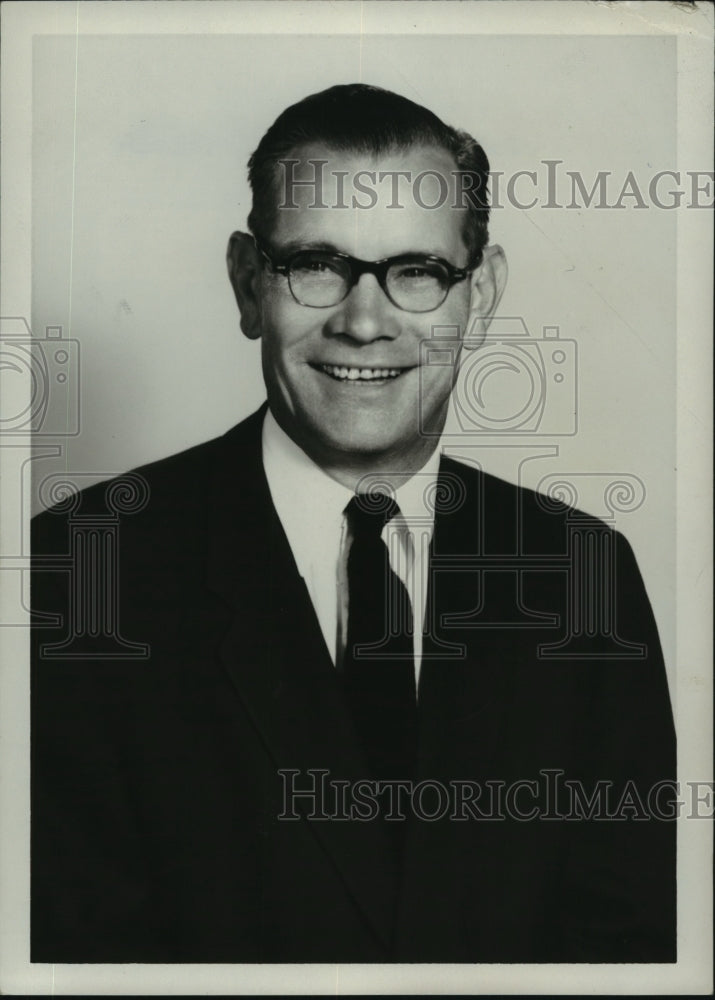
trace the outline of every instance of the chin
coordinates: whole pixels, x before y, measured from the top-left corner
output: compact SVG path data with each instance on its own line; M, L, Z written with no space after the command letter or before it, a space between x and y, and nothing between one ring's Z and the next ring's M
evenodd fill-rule
M328 450L347 459L354 458L380 457L391 453L399 454L401 449L399 442L376 435L353 436L348 440L332 437L324 443Z
M376 459L389 454L400 455L405 449L403 440L384 433L384 429L360 432L359 428L352 427L342 428L333 426L325 429L313 438L319 450L327 456L333 456L340 461L363 460L372 457Z

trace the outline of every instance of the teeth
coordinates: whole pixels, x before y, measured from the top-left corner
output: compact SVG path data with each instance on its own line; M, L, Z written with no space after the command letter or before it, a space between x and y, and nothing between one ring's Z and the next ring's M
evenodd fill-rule
M354 381L359 380L367 380L391 378L395 378L401 374L401 369L397 368L390 368L374 369L328 365L324 364L320 366L324 372L337 379Z

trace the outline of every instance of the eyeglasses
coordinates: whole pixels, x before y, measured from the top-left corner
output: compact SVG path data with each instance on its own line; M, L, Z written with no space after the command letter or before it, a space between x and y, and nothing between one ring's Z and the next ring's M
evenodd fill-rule
M258 249L275 272L287 276L290 290L295 301L304 306L315 308L326 308L337 305L345 299L364 273L373 274L388 299L401 310L418 313L434 311L444 302L452 286L466 278L478 265L481 259L472 268L457 268L444 259L433 255L405 254L370 262L364 261L343 253L314 250L300 250L291 254L279 263L257 242Z

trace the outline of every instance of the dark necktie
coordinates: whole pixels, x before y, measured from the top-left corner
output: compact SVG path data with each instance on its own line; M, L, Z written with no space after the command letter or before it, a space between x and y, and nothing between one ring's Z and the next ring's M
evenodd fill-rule
M390 567L388 549L381 537L383 528L399 511L397 504L384 494L357 494L346 508L352 536L347 568L348 584L348 616L347 639L343 663L343 678L350 709L374 779L411 779L416 751L416 703L411 604L405 587Z

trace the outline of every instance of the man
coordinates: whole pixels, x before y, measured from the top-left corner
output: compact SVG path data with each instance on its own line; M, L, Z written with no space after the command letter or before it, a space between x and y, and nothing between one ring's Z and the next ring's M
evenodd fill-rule
M250 161L252 235L233 233L227 259L245 336L260 339L268 405L218 439L142 469L128 479L145 490L144 503L108 531L106 515L122 482L99 485L35 519L33 605L38 618L33 665L32 960L58 962L657 962L675 960L675 831L667 816L675 770L673 726L657 632L633 555L624 539L594 519L440 455L439 447L465 332L472 346L482 341L507 279L504 253L488 243L487 159L478 143L403 97L363 85L333 87L286 110L269 129ZM439 364L424 348L438 344Z

